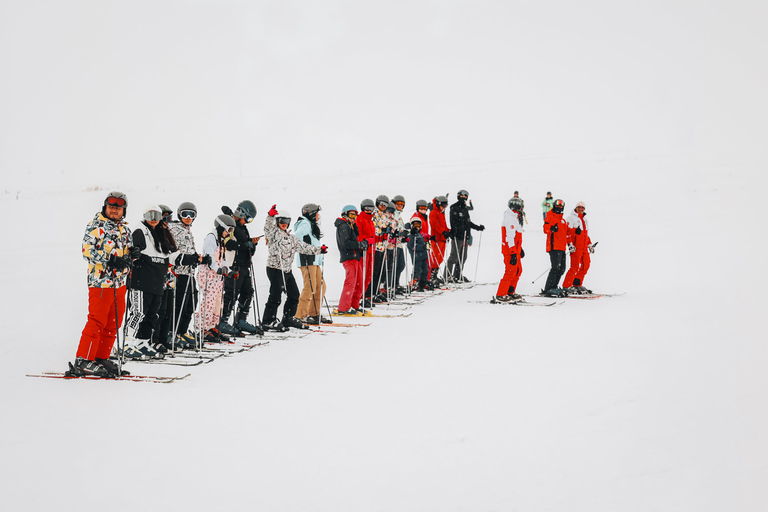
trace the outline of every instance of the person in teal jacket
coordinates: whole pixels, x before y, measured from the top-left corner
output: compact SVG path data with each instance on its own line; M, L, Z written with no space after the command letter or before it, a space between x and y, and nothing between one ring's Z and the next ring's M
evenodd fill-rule
M554 201L555 201L552 195L551 191L548 191L545 199L541 204L543 211L543 220L546 221L547 214L552 208Z
M326 288L322 273L323 255L302 254L297 253L297 263L302 273L304 285L299 300L298 307L295 317L311 325L318 325L320 321L327 321L327 319L321 316L321 311ZM302 214L297 220L294 226L294 236L308 244L319 248L323 245L320 241L323 235L319 225L321 207L317 204L309 203L302 208Z

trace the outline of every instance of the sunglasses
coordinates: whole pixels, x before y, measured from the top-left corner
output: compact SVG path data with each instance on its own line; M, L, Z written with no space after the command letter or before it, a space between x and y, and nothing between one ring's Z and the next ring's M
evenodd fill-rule
M144 213L144 219L147 221L160 221L163 217L161 212L155 211L149 211Z
M185 210L180 212L179 216L183 219L185 218L194 219L196 218L196 212L192 210Z
M106 201L107 205L111 206L120 207L124 207L127 201L123 198L117 197L108 197Z

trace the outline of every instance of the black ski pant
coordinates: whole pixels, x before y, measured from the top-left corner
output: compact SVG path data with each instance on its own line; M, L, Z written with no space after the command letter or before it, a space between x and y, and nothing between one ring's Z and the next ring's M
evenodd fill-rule
M150 293L133 289L129 291L129 311L125 329L126 335L137 340L142 340L151 341L153 337L153 333L157 327L159 318L158 314L162 301L163 295Z
M230 269L239 273L237 278L230 277L226 277L224 281L223 300L223 312L221 320L228 321L235 304L238 303L238 313L243 319L248 314L254 294L250 266L235 266Z
M177 334L182 334L187 333L194 313L194 309L198 302L198 296L196 283L194 277L189 275L178 274L176 281L175 308L175 316L177 324Z
M375 297L383 286L386 286L385 279L382 275L384 271L385 259L385 251L374 251L374 266L372 283L373 289L373 296Z
M551 269L548 275L544 290L549 290L557 287L565 271L565 264L566 262L565 251L555 250L551 250L549 253L551 264Z
M402 247L397 247L396 265L395 272L396 276L394 280L395 287L399 285L401 275L405 268L406 263L405 258L405 252Z
M163 293L158 314L159 319L157 329L154 330L152 341L155 343L166 343L168 338L168 334L173 327L173 317L174 313L173 296L174 290L171 288L166 288Z
M460 238L452 238L451 249L450 255L446 267L448 270L448 275L455 280L459 280L462 276L462 272L466 261L469 246L467 237L463 236Z
M283 310L283 318L293 317L297 309L300 293L296 282L292 272L285 273L280 269L267 267L267 273L270 283L269 295L265 307L263 318L264 323L270 323L277 319L277 312L281 302L283 290L285 290L287 297Z

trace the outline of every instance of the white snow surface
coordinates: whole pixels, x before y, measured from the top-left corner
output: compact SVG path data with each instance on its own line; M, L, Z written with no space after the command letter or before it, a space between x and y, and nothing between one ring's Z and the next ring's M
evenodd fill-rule
M621 9L609 2L561 3L538 7L488 2L416 2L366 10L351 2L262 4L197 2L178 15L179 2L72 2L73 12L56 3L4 3L1 57L13 72L2 86L2 168L0 276L4 341L0 346L0 479L5 510L80 510L93 501L110 510L428 511L762 511L768 509L766 423L765 251L768 245L762 220L765 163L766 76L755 55L765 45L764 8L745 2L646 2ZM194 201L200 214L193 227L199 247L221 205L252 199L260 212L250 231L260 236L266 212L275 203L297 215L305 202L321 203L326 244L331 247L325 265L329 301L337 302L343 279L332 222L344 205L381 194L404 194L409 215L417 199L448 193L452 202L461 187L471 192L473 220L489 227L471 247L466 274L483 285L432 297L405 318L374 318L347 333L281 341L193 368L128 363L133 373L192 376L172 384L36 379L25 374L61 370L73 359L87 312L86 264L79 253L83 231L110 189L123 190L129 197L128 220L136 227L145 205ZM570 206L586 201L592 241L600 241L585 284L596 291L626 295L539 309L473 303L491 298L503 273L499 229L506 202L516 189L527 202L521 293L537 293L545 280L531 281L548 268L539 205L548 189ZM267 299L266 248L261 243L254 258L260 305ZM66 86L58 97L42 77L51 75ZM150 22L142 17L156 4L163 7ZM192 37L205 28L210 47Z

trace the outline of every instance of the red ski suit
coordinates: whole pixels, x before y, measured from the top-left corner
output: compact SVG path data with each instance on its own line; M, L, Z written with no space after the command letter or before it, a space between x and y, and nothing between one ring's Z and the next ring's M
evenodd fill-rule
M588 223L584 213L579 214L575 211L567 217L567 243L575 245L575 251L570 254L570 267L565 277L563 284L564 288L583 285L585 276L590 266L591 260L588 247L591 243L588 232ZM576 233L578 227L580 232Z
M374 250L375 227L372 219L374 214L361 211L355 221L359 233L358 240L369 240L369 246L361 260L361 265L365 264L364 272L365 276L364 289L364 295L369 289L373 274Z
M449 230L445 217L445 213L440 210L435 198L432 202L433 207L429 214L429 222L434 244L430 253L429 265L431 269L438 268L443 261L445 256L446 244L447 238L442 234Z
M520 221L521 215L511 209L507 209L504 213L502 225L502 236L501 251L504 257L505 268L505 272L500 282L497 292L497 296L503 296L514 292L522 271L521 259L522 225Z
M546 249L548 253L552 250L556 250L565 251L567 243L567 224L562 213L555 213L554 210L550 210L546 216L543 228L544 233L547 234ZM558 231L552 231L552 226L558 225Z

